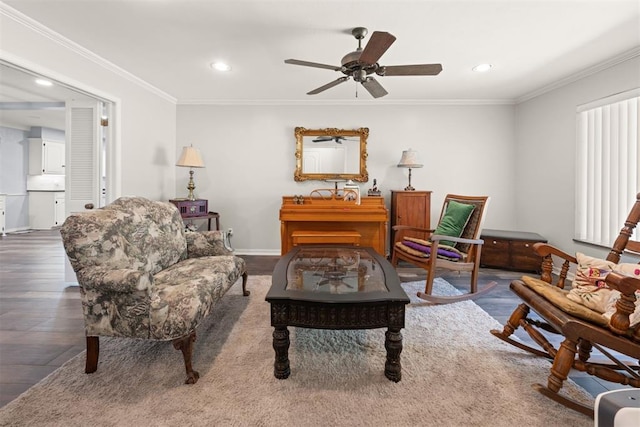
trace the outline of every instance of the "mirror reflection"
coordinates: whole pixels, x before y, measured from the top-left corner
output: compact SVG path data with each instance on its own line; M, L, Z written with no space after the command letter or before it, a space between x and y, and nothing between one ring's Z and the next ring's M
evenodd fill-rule
M366 145L368 134L368 128L362 128L351 130L332 128L314 130L296 126L295 130L296 140L296 168L294 176L295 181L314 180L341 179L362 182L368 181L368 174L366 168Z

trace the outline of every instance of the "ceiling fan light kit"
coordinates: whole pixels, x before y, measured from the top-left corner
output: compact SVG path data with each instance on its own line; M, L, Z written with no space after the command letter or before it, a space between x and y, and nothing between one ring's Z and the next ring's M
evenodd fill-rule
M363 27L357 27L352 30L352 34L358 41L358 46L356 50L348 53L342 58L340 67L324 64L293 59L283 61L287 64L305 66L339 71L346 75L306 93L310 95L319 94L352 78L355 82L360 83L375 99L389 94L371 74L379 76L411 76L438 75L442 70L441 64L428 64L385 66L380 65L378 61L382 56L395 41L396 37L387 32L374 31L366 45L363 49L361 43L369 31Z

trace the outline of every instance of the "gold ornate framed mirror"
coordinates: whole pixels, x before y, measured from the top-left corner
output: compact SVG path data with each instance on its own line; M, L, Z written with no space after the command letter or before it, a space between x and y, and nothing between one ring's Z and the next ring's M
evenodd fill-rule
M349 130L333 128L319 129L307 129L303 127L295 127L296 143L296 166L294 174L294 181L339 179L368 182L368 174L366 164L367 154L366 147L369 129L363 128Z

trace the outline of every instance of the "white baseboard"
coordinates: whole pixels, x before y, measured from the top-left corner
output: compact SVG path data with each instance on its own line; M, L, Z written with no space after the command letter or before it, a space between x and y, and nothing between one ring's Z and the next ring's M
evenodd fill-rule
M239 255L245 255L266 256L281 256L280 249L242 249L234 248L234 254Z
M21 233L34 231L31 228L27 227L17 227L19 228L6 229L5 232L6 234L17 233Z

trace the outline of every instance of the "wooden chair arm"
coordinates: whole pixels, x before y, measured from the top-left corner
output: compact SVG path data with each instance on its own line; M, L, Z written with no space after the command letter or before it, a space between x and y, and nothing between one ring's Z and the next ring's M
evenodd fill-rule
M606 284L610 287L616 289L625 295L633 295L635 292L640 291L640 279L634 276L630 276L617 272L613 271L606 275L605 280Z
M630 327L630 315L635 311L636 292L640 292L640 279L615 272L609 272L605 278L605 283L611 288L617 290L622 294L616 303L616 312L612 315L609 326L612 331L619 334L627 334ZM634 340L640 341L640 328L636 328Z
M547 243L538 242L533 244L533 248L536 253L542 257L541 270L541 280L542 280L553 285L553 255L563 260L558 277L557 281L554 285L559 288L564 288L568 272L571 264L577 264L577 259L573 256Z
M429 229L412 226L404 225L395 225L391 228L395 231L403 230L404 231L416 231L423 232L431 234L434 230L433 229Z
M548 256L549 255L553 255L559 257L572 263L577 264L577 259L573 256L553 246L546 243L538 242L533 244L533 248L536 253L542 257Z
M430 240L439 242L441 240L450 241L458 243L463 243L475 245L483 245L484 241L483 239L471 239L442 235L430 235Z
M428 239L434 230L430 229L417 227L413 226L403 225L396 225L391 228L396 232L394 238L394 244L398 242L403 240L403 239L407 234L407 232L414 232L425 233L425 238Z

